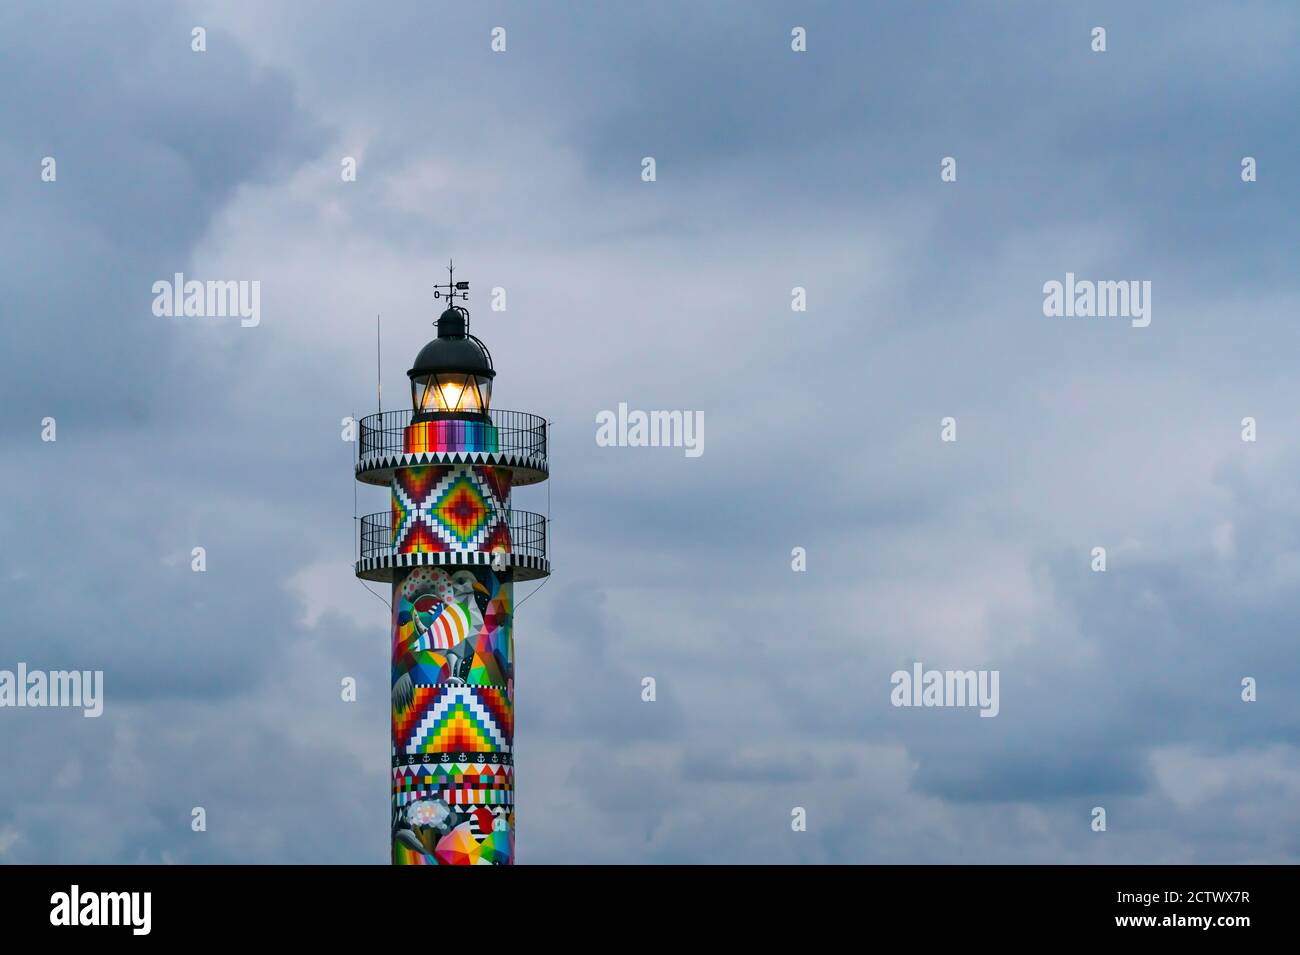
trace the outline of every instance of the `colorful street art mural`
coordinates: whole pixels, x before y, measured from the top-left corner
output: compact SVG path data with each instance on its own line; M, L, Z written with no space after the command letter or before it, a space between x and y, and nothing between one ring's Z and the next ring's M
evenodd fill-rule
M420 566L403 573L394 581L392 635L393 863L398 864L510 864L513 860L514 830L512 582L509 571L497 572L486 566L462 567Z
M509 525L509 498L511 491L511 473L503 468L463 465L402 468L395 472L391 487L392 533L395 554L446 552L509 552L511 548Z
M541 580L551 573L546 547L547 516L511 510L513 489L547 480L547 420L537 414L488 408L496 371L485 343L469 332L468 281L454 281L450 265L447 284L434 286L449 304L436 320L437 337L420 349L410 370L412 407L361 418L354 472L359 482L389 490L389 513L367 514L358 520L356 577L391 585L391 855L394 865L514 865L515 824L513 584Z

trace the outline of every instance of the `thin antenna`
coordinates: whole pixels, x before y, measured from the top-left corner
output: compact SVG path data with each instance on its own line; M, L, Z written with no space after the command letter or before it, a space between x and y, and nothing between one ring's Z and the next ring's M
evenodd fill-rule
M376 326L377 342L377 382L378 404L378 410L382 415L382 372L381 349L381 324L380 315L377 314Z

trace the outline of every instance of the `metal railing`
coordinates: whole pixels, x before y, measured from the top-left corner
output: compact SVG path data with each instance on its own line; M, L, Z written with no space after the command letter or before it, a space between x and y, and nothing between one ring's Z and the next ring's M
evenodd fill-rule
M547 423L544 417L517 411L492 409L486 414L495 430L497 452L539 456L545 459L547 448ZM368 415L360 420L358 448L358 461L375 456L399 454L404 453L406 429L411 423L414 413L411 408Z
M510 509L506 513L513 554L546 559L546 517L533 512ZM361 517L359 544L359 559L389 556L393 554L392 547L391 512L387 511Z

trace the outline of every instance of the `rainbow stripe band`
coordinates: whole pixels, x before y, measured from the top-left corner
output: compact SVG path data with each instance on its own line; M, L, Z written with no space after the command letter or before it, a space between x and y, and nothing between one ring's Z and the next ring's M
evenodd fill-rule
M514 795L511 789L497 790L441 789L429 788L409 790L393 794L394 805L401 807L417 801L428 799L441 799L449 805L497 805L510 806L514 804Z
M404 452L408 454L426 452L442 453L467 451L491 453L500 452L498 429L490 423L459 420L436 420L411 423L404 431Z
M514 805L513 790L489 790L465 788L461 789L445 789L440 792L441 797L450 805Z

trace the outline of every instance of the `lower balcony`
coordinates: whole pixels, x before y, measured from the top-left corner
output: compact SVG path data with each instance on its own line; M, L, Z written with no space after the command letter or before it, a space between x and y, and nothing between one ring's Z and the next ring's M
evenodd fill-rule
M504 544L498 536L491 550L479 550L470 545L443 549L421 545L400 549L394 546L392 536L392 513L387 511L362 517L359 527L359 546L355 572L362 579L388 582L401 569L420 566L491 566L513 570L515 581L536 580L550 575L546 541L546 517L536 513L511 509L502 523L507 532Z

